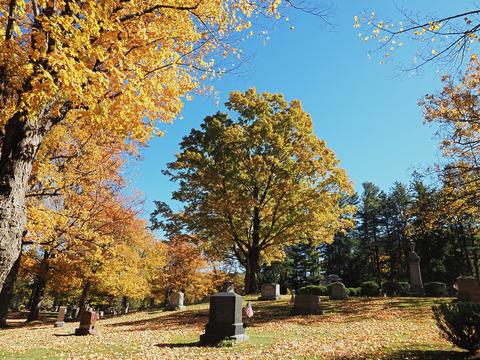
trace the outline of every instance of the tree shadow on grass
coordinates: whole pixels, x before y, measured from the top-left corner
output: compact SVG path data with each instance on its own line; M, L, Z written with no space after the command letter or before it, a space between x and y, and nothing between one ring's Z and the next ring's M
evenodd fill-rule
M183 329L186 327L195 327L204 326L208 320L208 313L205 311L198 311L189 310L185 311L179 311L166 316L159 316L154 318L148 319L136 320L120 322L106 325L108 327L121 327L123 326L128 327L128 331L156 330L168 328L172 330L179 329Z
M275 301L251 301L255 313L253 318L249 322L249 326L254 327L266 323L279 321L284 322L294 322L301 325L313 325L317 323L336 321L347 322L354 322L371 318L383 318L386 316L399 316L405 319L418 319L419 316L427 318L431 316L431 305L437 303L447 301L443 298L422 298L414 297L392 298L370 297L352 298L345 301L338 301L330 300L326 297L322 297L322 306L324 315L296 316L289 315L292 306L287 300ZM343 316L334 320L331 316L336 314Z
M247 327L255 327L274 322L292 322L302 325L312 325L319 323L332 321L331 315L337 314L346 315L341 317L341 322L352 322L364 319L373 318L387 314L401 316L406 319L414 319L420 316L428 316L430 312L430 306L435 300L424 298L356 298L345 301L333 301L322 297L322 305L325 315L297 316L289 315L292 305L288 300L266 301L250 300L254 310L254 316L247 323ZM105 325L109 327L128 327L126 331L139 330L155 330L168 328L174 330L188 327L195 328L203 327L208 321L208 309L192 310L178 311L169 313L162 311L158 316L148 319L126 321Z
M197 341L198 342L180 343L161 343L154 345L161 348L175 348L194 347L205 347L201 343Z
M29 312L12 312L8 314L7 321L7 326L0 329L4 330L20 328L39 328L49 327L49 325L53 325L55 323L57 314L49 312L41 312L39 315L39 319L34 321L27 322L26 320Z
M328 315L337 314L346 314L342 321L354 321L358 320L357 314L360 317L368 317L369 313L376 314L372 310L375 302L378 302L379 298L366 298L344 301L333 301L326 298L322 298L322 308L325 315L291 315L290 312L293 306L289 301L252 301L252 305L254 310L254 316L250 321L248 325L252 327L258 326L265 323L278 322L294 322L303 325L310 325L327 321L331 321Z
M381 359L392 360L414 359L431 360L448 360L465 359L469 358L469 354L466 352L458 351L436 350L399 350L385 356Z

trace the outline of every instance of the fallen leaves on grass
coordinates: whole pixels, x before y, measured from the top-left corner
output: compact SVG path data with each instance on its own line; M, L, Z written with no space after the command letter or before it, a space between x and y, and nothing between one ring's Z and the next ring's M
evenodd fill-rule
M422 356L422 349L441 353L454 350L439 334L432 318L430 308L432 300L419 298L355 299L347 301L324 301L325 315L290 316L288 298L278 302L254 302L255 316L247 330L250 341L231 348L201 347L196 344L208 318L208 305L197 305L180 312L142 312L98 321L98 335L81 337L72 336L78 323L67 323L62 329L44 325L11 329L0 331L0 358L17 357L33 358L110 359L124 358L131 359L300 359L304 358L337 359L382 358L386 359L417 358Z

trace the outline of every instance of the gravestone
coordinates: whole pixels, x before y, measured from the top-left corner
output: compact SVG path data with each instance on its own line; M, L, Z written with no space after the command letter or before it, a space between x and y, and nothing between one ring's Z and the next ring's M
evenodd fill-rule
M230 287L229 291L218 293L210 297L209 320L205 328L205 333L200 336L200 342L205 343L215 343L225 339L233 339L239 341L244 341L248 340L242 320L242 297L234 292L232 287Z
M330 299L333 300L347 300L348 298L348 293L346 288L344 284L340 282L334 282L334 283L330 285Z
M295 296L293 308L291 310L291 315L319 315L323 314L323 309L322 309L320 296L316 295L304 294L299 294Z
M59 308L58 315L56 321L54 325L56 327L63 327L65 324L64 319L65 321L65 316L67 309L67 307L65 306L60 306Z
M166 307L170 310L183 310L185 309L184 302L184 296L183 292L172 292L169 297L168 306Z
M86 310L82 312L80 319L80 324L79 328L75 330L75 335L79 336L82 335L93 335L97 333L95 326L97 318L97 313L89 310Z
M457 278L456 282L458 294L457 296L459 300L466 301L470 301L476 303L480 303L480 286L476 278L472 276L461 276Z
M74 306L72 314L72 318L74 319L78 319L79 315L80 309L78 306Z
M420 264L420 257L416 254L415 249L415 245L413 241L409 241L410 250L411 250L408 256L408 260L410 276L411 291L412 295L420 296L424 295L424 290L421 273Z
M276 300L280 299L280 285L278 284L273 283L269 283L267 284L263 284L261 287L261 296L258 300Z
M99 317L102 318L104 317L104 311L99 311Z
M290 303L293 304L295 300L296 295L296 291L294 290L292 290L291 293Z

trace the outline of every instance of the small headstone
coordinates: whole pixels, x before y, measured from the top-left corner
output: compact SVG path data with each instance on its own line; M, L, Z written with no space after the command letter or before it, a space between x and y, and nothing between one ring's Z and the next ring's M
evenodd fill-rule
M269 283L267 284L263 284L261 287L261 296L258 300L276 300L280 299L280 285L278 284L273 283Z
M172 292L169 297L168 308L170 310L183 310L185 309L184 302L184 296L183 292Z
M209 320L205 328L205 333L200 336L200 341L203 343L215 343L225 339L233 339L239 341L244 341L248 340L242 320L242 297L234 292L232 287L231 291L218 293L210 297Z
M93 335L97 333L96 330L95 326L97 318L97 316L96 312L90 311L83 311L81 315L79 328L75 330L75 335Z
M72 316L73 314L72 318L74 319L77 319L79 315L80 309L78 306L75 306L73 309Z
M294 304L296 295L296 291L294 290L292 290L291 293L290 303L293 304Z
M461 276L457 278L456 283L458 294L457 296L459 300L475 302L476 303L480 303L480 286L476 278L472 276Z
M304 294L299 294L295 296L294 305L290 313L293 315L307 315L314 314L319 315L323 314L323 309L322 309L320 296L316 295Z
M347 290L344 284L340 282L335 282L330 285L330 299L333 300L346 300L348 299L348 295Z
M99 317L102 318L104 317L104 311L99 311Z
M59 309L57 318L54 326L57 327L63 327L65 324L64 319L65 321L65 316L67 309L67 307L65 306L60 306Z

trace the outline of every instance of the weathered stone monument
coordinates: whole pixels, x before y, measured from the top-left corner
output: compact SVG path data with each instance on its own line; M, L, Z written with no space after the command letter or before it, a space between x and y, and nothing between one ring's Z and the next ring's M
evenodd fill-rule
M54 325L56 327L63 327L65 324L64 319L65 321L65 316L67 309L67 307L65 306L60 306L59 308L58 315L56 321Z
M415 249L415 245L413 241L409 241L409 246L411 251L407 258L408 260L410 276L411 291L412 295L420 296L424 295L424 290L421 273L420 264L420 257L416 254Z
M81 313L80 321L80 325L79 328L75 330L75 335L79 336L80 335L93 335L97 333L95 326L97 318L97 316L96 312L88 310L86 310Z
M469 301L477 303L480 303L480 286L476 278L472 276L461 276L456 279L456 283L458 294L457 296L459 300L465 301Z
M340 282L335 282L330 285L330 299L333 300L347 300L348 298L348 292L344 284Z
M273 283L269 283L267 284L263 284L261 287L261 295L259 299L260 300L276 300L280 299L280 285L278 284Z
M295 296L293 308L290 310L291 315L320 315L324 313L322 308L320 296L316 295L306 294L297 294Z
M183 310L185 309L184 302L184 293L180 291L178 292L172 292L169 296L167 308L170 310Z
M227 291L218 293L210 297L209 320L205 328L205 333L200 336L200 343L215 343L225 339L233 339L239 341L244 341L248 340L242 320L242 297L234 292L232 284L230 282Z

